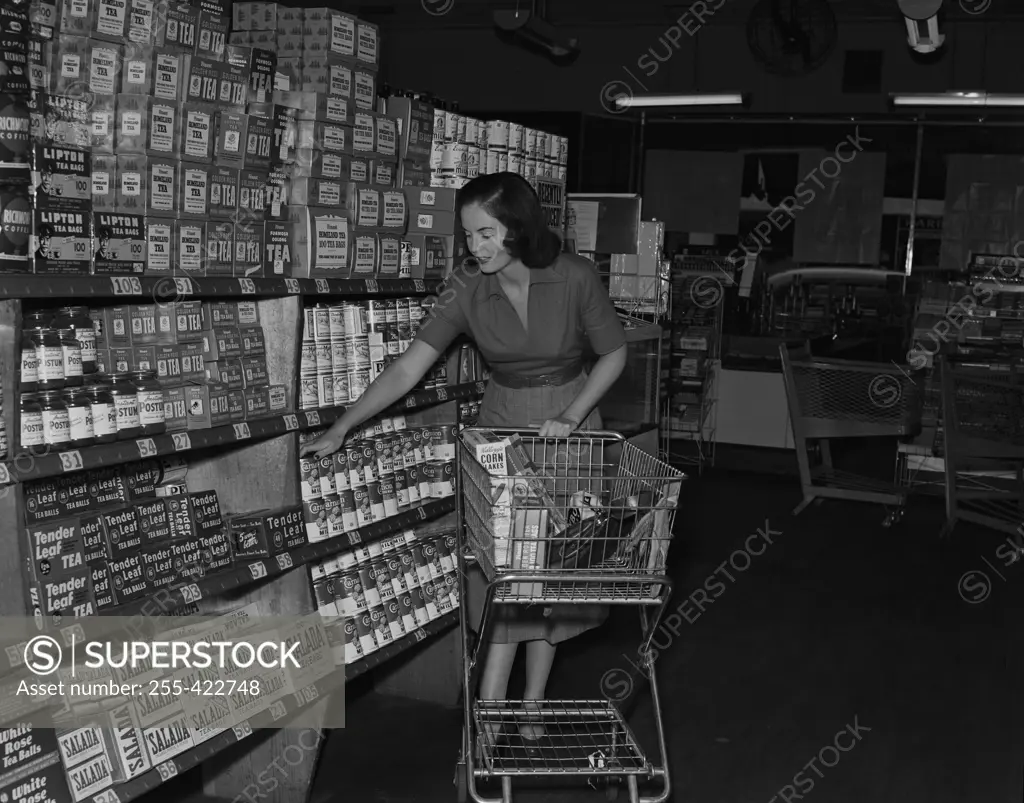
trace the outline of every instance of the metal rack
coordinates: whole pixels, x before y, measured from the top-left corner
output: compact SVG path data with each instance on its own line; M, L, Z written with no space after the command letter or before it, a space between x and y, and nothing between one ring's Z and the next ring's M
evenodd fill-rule
M671 286L669 321L669 368L662 378L665 392L661 432L664 453L670 463L693 464L702 472L705 462L714 466L717 416L716 378L720 363L724 300L727 288L735 286L733 267L725 256L687 255L676 260L669 275ZM691 446L689 450L678 448L683 441Z

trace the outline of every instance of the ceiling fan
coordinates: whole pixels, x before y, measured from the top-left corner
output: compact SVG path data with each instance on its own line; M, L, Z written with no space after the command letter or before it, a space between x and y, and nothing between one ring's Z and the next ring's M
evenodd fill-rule
M760 0L753 9L747 23L747 37L749 49L756 60L770 73L791 76L806 74L815 70L824 64L835 49L838 40L836 17L828 0Z

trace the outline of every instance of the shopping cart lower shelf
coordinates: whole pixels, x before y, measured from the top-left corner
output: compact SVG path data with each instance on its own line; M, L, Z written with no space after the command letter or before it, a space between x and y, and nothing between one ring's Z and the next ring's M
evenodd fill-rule
M641 611L641 655L652 656L649 645L670 597L672 585L664 570L683 474L613 433L584 432L566 440L542 439L534 433L487 430L463 430L459 446L459 530L465 540L460 556L464 671L464 725L462 750L456 772L459 799L487 803L512 803L512 780L575 777L606 785L609 799L617 796L616 780L626 785L631 803L664 803L672 792L654 662L648 658L646 674L653 705L658 757L647 756L619 708L607 699L564 699L537 701L476 699L482 660L486 658L488 628L496 609L526 606L630 605ZM484 637L474 641L467 618L466 571L470 559L479 566L488 583L479 631ZM500 782L500 797L486 797L477 786ZM657 787L649 797L640 795L640 782Z
M548 700L540 702L512 701L476 701L473 711L478 733L488 735L480 743L481 765L476 771L477 777L549 774L590 776L599 775L654 775L654 768L645 756L631 730L615 706L606 700ZM534 740L521 736L521 729L543 727L543 736Z

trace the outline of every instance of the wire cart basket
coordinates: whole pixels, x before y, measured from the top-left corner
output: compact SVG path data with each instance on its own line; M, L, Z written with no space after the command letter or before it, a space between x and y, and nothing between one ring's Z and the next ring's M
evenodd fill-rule
M612 432L581 432L567 439L543 439L536 432L469 428L462 431L459 444L460 528L466 549L460 550L462 600L466 600L466 562L478 563L488 586L477 638L473 645L465 601L461 607L464 665L464 739L456 776L460 796L482 803L511 803L513 779L573 776L607 784L609 798L618 794L617 781L626 783L632 803L663 803L671 790L654 660L650 645L672 591L665 567L681 485L686 476ZM476 699L491 620L500 606L530 606L546 615L565 605L637 605L642 627L641 657L651 690L659 756L653 759L645 753L619 708L610 699L506 700ZM516 737L522 727L543 727L543 748L529 747ZM478 784L500 782L501 797L483 797ZM640 797L639 781L650 781L660 789L656 796Z
M946 523L942 535L950 535L958 520L976 523L1013 536L1019 552L1021 548L1021 525L1024 520L1024 375L1014 372L995 372L983 367L959 366L944 358L941 363L943 449L946 505ZM968 475L969 471L999 468L1012 468L1015 479L1002 483L996 476Z
M901 518L907 495L906 488L837 468L832 463L830 439L842 438L909 437L920 430L922 405L918 388L907 372L895 365L832 359L812 358L807 347L795 349L785 344L779 347L804 499L792 513L797 515L813 502L826 498L868 502L896 507L883 522L888 526Z

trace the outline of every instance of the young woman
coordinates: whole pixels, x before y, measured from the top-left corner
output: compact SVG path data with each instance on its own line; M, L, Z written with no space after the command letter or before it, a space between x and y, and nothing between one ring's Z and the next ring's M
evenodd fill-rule
M592 262L561 252L560 238L548 228L539 200L527 180L508 172L477 177L458 193L458 213L473 260L453 270L411 346L319 440L303 446L303 454L325 455L337 451L352 428L391 405L412 389L459 334L471 336L492 372L480 409L479 426L502 428L539 428L542 437L565 438L577 429L594 430L602 428L596 405L620 375L626 363L625 333ZM508 680L519 643L526 642L527 668L524 700L543 700L557 644L602 623L607 609L591 606L529 607L498 605L480 689L481 700L506 700ZM469 589L470 621L478 621L482 610L482 576L476 571ZM535 740L543 733L538 726L523 726L522 737ZM598 357L588 374L583 363L588 348Z

